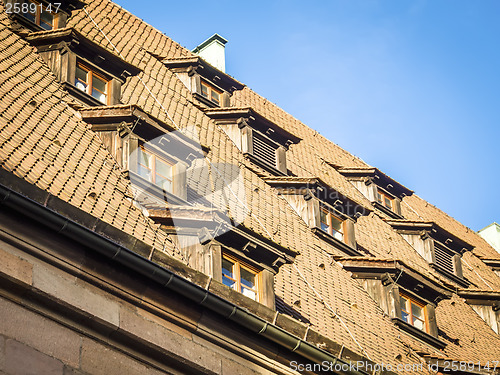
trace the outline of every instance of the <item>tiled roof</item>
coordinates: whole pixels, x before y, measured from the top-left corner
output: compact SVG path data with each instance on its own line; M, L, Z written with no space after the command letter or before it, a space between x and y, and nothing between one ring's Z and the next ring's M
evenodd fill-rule
M449 343L442 353L401 332L359 283L334 260L345 255L339 249L316 236L284 199L260 176L266 174L246 160L222 129L197 106L192 103L192 96L180 79L158 59L180 60L193 59L193 54L156 29L107 0L88 0L85 9L75 11L68 25L111 52L143 70L137 76L129 78L123 88L120 109L136 105L150 115L176 128L190 129L191 135L210 148L207 158L214 163L226 163L240 167L248 214L242 225L255 233L299 253L294 264L283 264L274 281L282 310L304 318L313 330L379 363L395 360L401 354L403 363L416 360L405 355L410 347L434 356L442 355L465 360L483 361L500 358L500 339L462 299L456 296L449 301L441 301L436 310L441 340ZM73 101L64 91L35 49L9 29L10 22L2 10L0 17L0 165L5 169L94 216L189 264L173 243L171 237L134 205L131 185L99 137L69 104ZM302 139L287 150L287 166L296 177L284 177L279 179L308 181L313 175L361 206L371 209L372 205L334 166L366 170L369 166L246 87L232 94L231 103L237 108L251 108L278 126ZM500 290L500 278L478 258L500 259L500 255L475 233L413 193L402 200L402 214L408 220L432 222L474 246L474 251L464 253L464 276L473 284L470 288L495 291ZM402 259L409 267L431 279L446 283L407 242L376 214L359 217L355 225L357 243L378 261ZM86 11L99 26L94 25ZM241 204L229 196L235 205ZM86 111L100 111L95 107Z

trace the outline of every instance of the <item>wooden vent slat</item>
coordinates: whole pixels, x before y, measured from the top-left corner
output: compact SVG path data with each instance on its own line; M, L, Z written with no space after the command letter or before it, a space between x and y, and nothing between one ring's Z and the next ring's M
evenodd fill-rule
M277 161L276 151L277 147L270 142L261 135L254 131L253 140L253 155L260 160L265 163L273 167L276 167Z
M454 273L453 259L453 255L444 250L437 246L435 248L435 254L436 264L443 268L447 271Z

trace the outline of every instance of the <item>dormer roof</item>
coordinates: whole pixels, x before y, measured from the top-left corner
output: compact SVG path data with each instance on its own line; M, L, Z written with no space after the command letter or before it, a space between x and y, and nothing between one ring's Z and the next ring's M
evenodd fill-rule
M339 173L340 173L349 179L359 179L361 178L370 179L377 185L381 187L389 192L395 196L402 198L405 196L411 196L414 192L390 177L386 174L382 172L378 169L373 167L361 168L362 167L357 168L349 167L351 168L336 167Z
M245 85L241 83L226 73L213 66L200 57L195 55L175 58L165 58L160 61L168 68L177 73L184 73L193 74L197 73L208 80L214 83L221 88L230 93L234 92L236 90L241 90Z

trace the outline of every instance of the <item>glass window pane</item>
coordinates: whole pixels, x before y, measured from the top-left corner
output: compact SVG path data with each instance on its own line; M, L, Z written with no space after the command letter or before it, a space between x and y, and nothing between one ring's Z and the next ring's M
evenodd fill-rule
M402 312L402 319L408 323L410 323L409 320L409 314L403 311Z
M223 258L222 261L222 271L223 275L230 276L228 277L234 278L233 269L234 263L225 258Z
M164 177L164 178L171 179L172 175L172 166L158 159L156 159L156 172L160 175Z
M152 174L151 170L148 169L141 165L139 165L138 168L138 174L145 179L149 181L152 181Z
M411 305L412 313L413 317L421 319L423 319L424 315L423 312L423 308L417 305L412 303Z
M52 13L48 12L44 9L42 7L42 10L40 16L40 26L45 29L47 30L51 30L53 27L53 17Z
M333 233L333 237L341 241L343 241L343 234L340 232L334 231Z
M254 288L255 284L255 274L245 269L241 268L240 270L241 278L241 284L250 288Z
M29 20L34 23L36 22L36 16L37 4L29 2L30 1L24 1L23 3L28 5L27 12L22 12L22 15ZM21 7L21 11L23 9L22 5Z
M79 66L77 66L76 71L76 79L84 82L87 83L87 71L83 69Z
M257 296L255 291L242 287L241 289L241 293L246 296L254 300L256 300L256 298Z
M382 203L382 195L380 194L381 193L377 191L377 202Z
M415 319L414 318L414 322L413 325L417 328L422 329L420 330L425 330L425 325L423 320Z
M85 92L87 92L87 86L84 82L77 80L76 80L75 84L76 88L77 88L82 91Z
M168 180L164 178L160 175L156 174L155 177L155 184L159 186L164 190L167 192L172 192L172 181Z
M392 207L391 200L387 197L385 197L385 203L386 207L390 208Z
M405 297L401 296L400 296L400 301L401 309L406 311L407 309L407 299Z
M331 222L332 226L335 231L343 233L342 232L342 221L337 218L333 216L331 216Z
M218 104L219 104L220 97L218 93L212 90L211 96L211 100Z
M101 102L101 103L106 104L107 102L107 95L98 91L94 88L92 90L92 96Z
M201 85L201 95L207 98L208 98L208 87L206 85L202 84Z
M139 158L139 163L150 169L151 169L151 155L146 152L141 148L140 147L138 156Z
M320 221L323 223L327 223L327 215L325 211L324 210L320 210Z
M106 91L107 82L104 80L100 78L95 75L93 75L93 88L103 93L106 93L107 89Z

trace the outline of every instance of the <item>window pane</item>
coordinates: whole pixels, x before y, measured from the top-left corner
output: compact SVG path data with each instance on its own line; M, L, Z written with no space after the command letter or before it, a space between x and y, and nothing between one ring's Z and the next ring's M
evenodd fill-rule
M142 177L149 181L152 181L152 174L151 170L148 169L141 165L139 165L138 168L138 174Z
M256 300L256 298L257 296L255 291L242 287L241 289L241 293L246 296L254 300Z
M403 311L402 312L402 319L408 323L412 323L410 322L409 321L409 314Z
M335 217L336 216L331 216L331 223L334 230L338 232L342 233L342 221Z
M227 259L223 258L222 261L222 271L223 275L230 276L228 277L234 278L233 269L234 263L233 263Z
M107 95L98 91L94 88L92 90L92 96L98 100L102 103L105 104L107 104Z
M43 28L47 30L51 30L53 27L53 17L52 13L48 12L44 9L42 9L40 16L40 26Z
M172 178L172 166L158 159L156 161L156 171L157 173L165 178L170 179Z
M343 241L343 234L340 232L334 231L333 233L333 237L341 241Z
M377 202L382 203L382 195L380 194L381 193L377 191Z
M425 325L423 320L415 319L414 318L414 322L413 325L417 328L422 329L420 330L425 330Z
M104 104L108 103L107 102L107 98L106 91L107 82L94 75L93 77L92 86L93 86L92 91L92 96L97 99Z
M156 174L155 177L155 184L159 186L164 190L167 192L172 192L172 181L163 178L163 176Z
M76 71L76 79L85 82L83 83L87 83L87 71L83 69L79 66L77 66Z
M218 93L212 90L211 96L211 100L218 104L219 104L220 97Z
M151 158L152 156L146 152L141 148L139 148L139 153L138 155L139 159L139 163L150 169L151 169Z
M95 75L93 75L93 88L103 93L106 93L107 90L106 89L107 82L104 80L100 78Z
M421 319L423 319L424 315L423 312L423 308L417 305L412 303L411 305L412 313L413 317Z
M207 98L208 98L208 87L203 84L201 84L201 95Z
M23 1L23 3L28 5L27 12L23 12L22 15L29 20L34 23L36 22L36 13L37 7L38 5L29 1ZM23 9L21 5L21 10Z
M400 296L400 301L401 309L406 311L407 309L407 299L405 297L401 296Z
M389 208L391 208L392 207L391 200L387 197L385 197L385 206Z
M241 284L250 288L254 288L255 284L255 274L245 269L241 268L240 272L241 276Z

